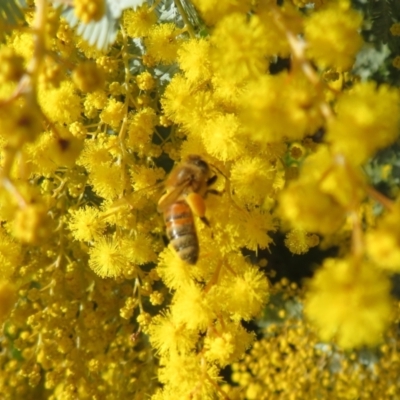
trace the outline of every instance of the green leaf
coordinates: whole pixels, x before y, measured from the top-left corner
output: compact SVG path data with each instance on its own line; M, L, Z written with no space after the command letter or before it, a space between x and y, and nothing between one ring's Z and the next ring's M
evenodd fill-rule
M393 21L392 9L390 0L369 0L368 4L369 12L371 16L372 22L372 33L374 37L374 41L378 42L387 43L390 39L390 26L392 25Z
M26 7L25 0L0 0L0 24L12 27L19 24L25 20L25 16L21 8ZM2 28L0 31L0 41L4 38L6 32ZM11 28L10 30L7 32L11 32Z

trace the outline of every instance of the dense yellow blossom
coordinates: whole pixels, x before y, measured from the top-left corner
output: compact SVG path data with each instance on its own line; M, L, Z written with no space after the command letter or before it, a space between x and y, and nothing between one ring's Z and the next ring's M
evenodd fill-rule
M3 399L198 399L267 400L325 399L340 400L376 398L397 400L400 308L398 300L399 244L398 172L399 96L396 73L399 11L392 1L377 2L371 15L369 0L352 5L349 1L200 0L144 1L84 0L50 2L34 0L21 9L17 0L11 9L0 6L0 273L1 320L0 391ZM182 169L168 180L167 206L188 203L185 212L156 210L169 172L177 165ZM195 266L184 261L174 247L200 247ZM211 168L203 177L204 162L182 162L190 155L200 156ZM106 50L88 44L109 41ZM175 245L167 244L166 223ZM201 192L197 205L192 191Z
M290 47L285 33L279 27L279 21L273 12L274 8L272 2L268 5L264 4L270 0L263 3L259 1L259 8L258 13L260 17L260 20L264 28L264 32L266 41L266 54L268 57L275 56L287 57L290 53ZM290 21L291 31L297 34L301 33L303 20L300 17L298 10L292 7L289 3L285 3L283 6L285 10L285 14L279 17L288 18Z
M71 211L72 216L69 223L69 227L73 233L75 239L83 241L91 241L100 237L106 228L106 224L104 220L100 218L99 210L89 207L79 210Z
M59 88L44 88L39 90L38 95L39 104L40 104L44 112L49 120L63 124L69 124L79 119L80 114L82 111L80 98L77 94L74 86L71 81L62 81Z
M111 155L108 149L110 145L108 139L104 137L98 137L97 140L89 140L85 141L84 147L82 152L78 160L78 165L83 165L86 169L90 170L95 169L98 165L111 163L112 159Z
M108 103L101 113L100 117L103 122L110 125L115 129L117 129L121 123L122 119L126 116L126 110L124 104L114 99L109 99Z
M145 40L147 54L153 58L155 62L159 62L165 64L170 64L176 60L180 39L176 36L180 35L174 24L166 23L152 26Z
M181 324L185 323L188 330L205 330L212 322L215 316L215 312L208 303L207 298L197 285L192 283L182 288L178 289L174 297L174 302L171 308L171 312L176 322Z
M400 218L398 204L395 209L386 213L379 221L375 229L371 229L366 236L366 243L367 253L376 264L386 269L394 271L400 271L400 249L399 245L400 241L400 231L398 222Z
M357 52L361 48L362 41L359 30L362 20L361 15L354 10L350 10L346 2L333 2L331 6L317 11L305 21L305 36L308 46L308 53L320 67L324 68L334 66L339 69L346 70L352 66Z
M262 24L257 16L251 16L250 21L247 20L245 15L234 13L221 20L217 25L211 37L211 60L213 68L218 72L222 73L227 81L240 82L244 80L257 77L265 72L268 64L265 55L267 44L267 39Z
M343 166L338 163L332 167L332 168L326 175L320 184L321 191L332 196L341 206L349 208L355 203L360 203L365 196L364 178L358 169L353 169L352 166Z
M388 226L383 226L369 233L366 238L366 244L368 253L375 263L389 270L398 271L400 270L400 258L399 241L397 229L398 224L387 224Z
M188 80L181 75L177 73L173 78L165 91L164 96L162 103L164 111L167 117L172 119L178 123L185 123L189 117L187 114L192 110L188 106L189 101L191 96L191 86Z
M128 131L129 139L129 143L133 151L136 151L140 153L144 153L150 143L155 127L157 121L155 112L153 108L145 107L134 114L129 114L129 126Z
M184 324L175 322L173 317L169 314L163 316L159 315L153 319L152 323L149 329L150 339L157 350L161 355L171 354L188 354L194 348L198 338L198 333L194 330L185 329Z
M107 102L107 94L103 91L98 90L94 92L87 94L87 95L84 102L85 108L91 106L97 109L103 109L105 106Z
M126 179L120 169L118 165L114 164L112 165L102 164L94 168L89 178L89 182L93 187L93 189L98 195L107 199L114 199L118 197L121 192L122 192L126 182Z
M242 221L243 236L240 235L237 240L238 244L242 245L251 250L256 251L258 248L263 249L267 249L272 242L272 240L268 232L276 230L276 225L271 214L267 211L252 210L249 214L242 215L243 223Z
M283 216L289 220L294 228L305 230L309 232L315 232L325 234L334 232L340 228L345 221L346 211L330 196L321 192L315 183L304 183L296 181L290 184L286 190L282 193L280 200L280 209Z
M332 120L328 127L327 139L331 141L334 150L344 154L354 163L362 163L376 151L392 143L396 138L398 134L399 112L399 92L391 88L386 85L382 85L377 88L373 82L362 83L356 84L353 89L343 94L339 99L337 105L337 118Z
M1 275L3 279L8 279L15 271L15 270L22 260L22 252L21 245L10 237L2 228L0 231L0 265Z
M210 42L205 39L192 39L183 43L178 51L178 61L181 69L184 71L185 75L189 82L200 82L205 81L211 78L210 48Z
M285 240L285 244L293 254L303 254L307 252L311 247L315 247L319 243L319 239L317 235L311 234L311 235L304 231L300 230L291 230L286 236Z
M137 191L144 190L145 193L148 189L149 193L154 185L156 190L156 186L157 181L161 181L164 177L164 170L160 168L151 168L144 166L137 166L134 171L133 170L131 174L132 180L132 184L133 188Z
M90 258L89 265L100 277L117 277L122 275L129 270L129 264L132 253L129 242L112 237L100 237L93 245L89 251Z
M33 51L34 45L33 36L26 32L15 31L10 39L10 45L14 50L16 54L22 56L27 63L31 59Z
M233 364L233 381L240 387L228 387L228 396L248 400L292 398L302 398L309 399L334 397L339 400L344 400L350 397L383 398L391 398L396 390L392 382L397 379L398 354L395 349L398 344L394 327L390 329L389 338L390 344L385 344L375 351L364 350L359 352L344 351L337 347L326 343L321 343L309 323L299 318L292 317L280 322L273 323L263 330L263 338L255 343L248 356L239 362ZM320 367L322 362L335 367L331 368Z
M132 37L137 37L146 36L154 23L155 25L157 18L154 11L150 10L147 4L145 4L142 6L137 8L136 10L128 9L124 11L122 21L127 34Z
M254 157L248 156L234 162L231 171L231 182L236 194L244 203L251 204L260 204L271 192L275 174L275 167L264 157Z
M74 11L77 17L82 20L86 24L92 21L97 21L101 19L105 11L105 0L74 0Z
M226 276L225 281L221 282L221 290L225 292L227 297L233 288L234 295L224 307L226 310L231 312L236 320L244 319L245 320L249 320L253 317L259 314L260 310L267 300L269 291L268 282L263 273L257 270L257 268L247 265L241 273L233 277L234 278Z
M152 76L150 72L146 71L138 75L136 79L139 89L144 90L152 90L155 86L156 82Z
M323 340L329 340L336 337L339 345L345 348L359 347L363 345L375 345L382 341L382 334L389 321L391 309L391 302L388 290L390 286L388 278L384 275L371 263L355 261L348 259L339 260L327 259L322 268L311 282L305 305L306 314L317 326Z
M223 333L219 335L218 331L221 327L217 326L214 335L207 336L205 340L205 357L212 362L215 362L222 366L225 366L238 359L243 357L246 351L250 346L254 339L254 335L243 328L239 322L233 322L225 325L223 329L222 329Z
M156 261L156 255L152 247L152 241L150 237L138 234L129 244L130 247L129 252L132 254L130 258L135 264L141 265Z
M320 146L316 152L308 157L304 162L301 171L301 180L317 183L321 192L328 195L343 208L349 209L355 204L359 204L366 197L366 181L361 171L345 158L341 155L335 155L333 159L327 146Z
M251 2L248 0L241 1L223 0L194 0L193 3L198 7L201 12L203 16L209 24L214 24L218 21L225 16L235 12L239 12L246 13L250 8Z
M159 276L163 279L167 286L173 289L177 289L184 286L188 285L191 281L191 275L186 263L182 260L179 257L172 249L166 248L160 255L160 260L157 269Z
M75 137L79 139L85 139L87 134L87 130L83 125L81 122L75 122L69 125L69 132Z
M176 74L166 90L162 99L162 104L165 115L176 123L184 125L185 130L191 131L196 134L201 134L203 130L204 119L210 119L218 114L212 94L209 90L202 90L194 86L180 74ZM194 152L199 154L199 151Z
M209 154L222 161L226 161L235 159L239 156L242 145L240 138L240 123L235 115L231 114L226 114L217 116L203 127L202 136L205 148Z
M160 365L160 381L165 384L163 391L159 395L154 396L154 400L165 399L184 398L191 395L194 390L195 393L193 399L199 400L201 399L210 400L215 397L215 386L212 384L218 380L218 369L213 365L208 365L198 362L198 359L192 354L188 354L184 356L173 356Z
M313 88L305 84L304 78L300 76L291 76L286 73L282 73L276 76L265 75L245 86L241 99L242 103L240 116L249 137L260 142L279 142L285 139L294 140L299 140L317 128L321 120L317 105L318 98Z

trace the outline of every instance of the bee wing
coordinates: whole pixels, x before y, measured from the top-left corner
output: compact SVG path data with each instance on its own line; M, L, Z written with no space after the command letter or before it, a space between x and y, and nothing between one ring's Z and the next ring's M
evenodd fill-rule
M108 207L108 211L103 214L103 218L113 214L114 214L127 207L134 209L135 207L134 203L138 195L152 192L157 190L161 190L165 183L161 182L135 191L129 194L127 194L111 203Z
M161 191L161 190L164 186L164 182L159 182L152 185L147 186L143 188L137 189L139 190L135 190L129 195L131 196L135 196L138 194L144 194L153 192L157 190Z
M191 179L187 179L179 185L175 187L170 191L167 191L160 199L158 203L158 212L162 212L165 208L174 203L177 199L182 193L183 191L187 186L190 180Z

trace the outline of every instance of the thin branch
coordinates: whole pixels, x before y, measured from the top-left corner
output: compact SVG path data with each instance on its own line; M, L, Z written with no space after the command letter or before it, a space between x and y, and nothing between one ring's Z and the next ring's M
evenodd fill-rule
M195 39L196 35L194 28L189 20L189 19L180 0L174 0L175 4L179 11L185 24L185 26L189 34L193 39L194 37Z

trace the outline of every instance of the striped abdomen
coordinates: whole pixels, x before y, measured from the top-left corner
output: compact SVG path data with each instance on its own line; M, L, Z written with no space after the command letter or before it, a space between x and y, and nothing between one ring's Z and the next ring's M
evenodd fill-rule
M199 251L199 246L192 212L188 204L184 200L180 200L167 207L164 211L164 219L166 224L167 234L174 248L182 260L183 260L193 265L197 262Z

